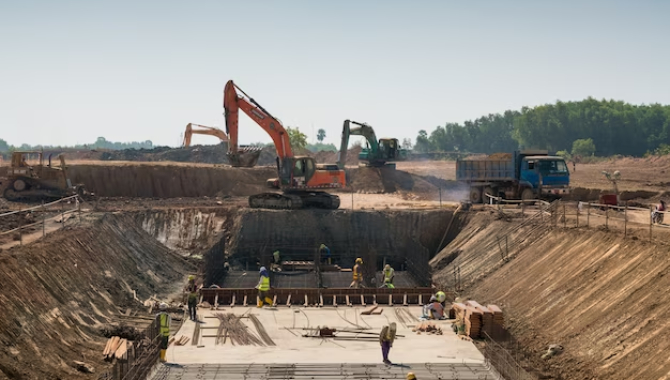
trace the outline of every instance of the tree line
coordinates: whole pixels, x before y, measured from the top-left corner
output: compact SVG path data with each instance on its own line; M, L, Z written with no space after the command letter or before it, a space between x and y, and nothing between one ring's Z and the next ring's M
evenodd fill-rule
M127 149L152 149L153 145L152 141L148 140L140 142L114 142L106 140L104 137L98 137L94 143L88 144L79 144L72 146L35 145L25 144L18 146L9 145L5 140L0 139L0 152L7 152L16 150L21 151L47 150L70 149L83 149L87 150L94 149L120 150Z
M562 151L575 153L590 152L599 156L621 155L640 156L667 151L670 143L670 106L657 104L643 105L633 105L622 101L606 100L598 100L590 97L584 100L573 102L559 102L533 107L523 107L520 111L508 110L501 114L492 114L462 123L447 123L443 126L439 126L429 134L426 130L420 130L413 148L420 152L437 151L452 152L450 151L485 153L506 152L518 149L544 149L554 152Z

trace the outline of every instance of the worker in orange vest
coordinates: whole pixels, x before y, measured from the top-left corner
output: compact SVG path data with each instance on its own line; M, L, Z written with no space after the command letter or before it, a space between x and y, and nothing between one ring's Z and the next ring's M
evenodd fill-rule
M352 270L353 276L353 280L349 287L352 288L359 288L361 287L362 277L362 267L363 261L361 258L357 258L355 262L356 263Z

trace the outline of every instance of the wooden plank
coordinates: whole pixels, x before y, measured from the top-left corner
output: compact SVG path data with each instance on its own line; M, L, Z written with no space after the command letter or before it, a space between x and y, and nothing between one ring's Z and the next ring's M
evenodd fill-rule
M289 294L287 298L286 306L289 307L291 307L291 294Z
M350 301L349 295L346 295L345 298L346 298L346 302L347 306L351 307L352 305Z
M389 306L393 306L392 295L393 294L389 294L388 298L388 302Z
M126 339L121 339L119 347L114 356L115 356L116 359L125 359L126 354L128 346L128 343Z
M336 297L338 296L334 295L333 296L333 306L337 307L338 306L337 304Z
M109 350L108 352L108 356L112 356L117 350L120 344L121 338L117 336L114 336Z
M219 297L218 293L215 297L214 303L212 309L217 310L218 308L218 295Z
M423 305L422 299L422 295L420 294L419 293L418 299L418 303L419 305Z
M407 296L406 292L403 296L403 306L408 306L407 300Z
M360 314L363 315L368 315L373 314L371 313L379 307L377 305L373 305L363 310Z
M364 296L362 293L360 296L361 304L362 306L366 306L365 299L364 300Z
M276 306L277 302L277 295L275 294L273 298L273 303L272 305L273 307Z
M376 305L377 305L377 303L376 294L373 294L373 304Z
M103 351L103 358L107 356L110 349L113 338L114 337L110 338L109 338Z
M243 301L243 306L246 307L248 305L247 300L247 296L245 293Z
M384 309L380 307L376 309L370 314L374 315L378 315L382 314Z
M233 294L232 299L230 306L231 308L235 306L236 300L236 296L237 295Z
M304 305L307 306L309 305L307 293L306 295L305 293L304 297L304 301L305 301Z

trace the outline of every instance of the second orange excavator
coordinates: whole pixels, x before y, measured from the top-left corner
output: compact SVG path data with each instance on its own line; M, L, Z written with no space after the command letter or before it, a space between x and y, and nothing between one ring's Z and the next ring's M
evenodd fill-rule
M316 164L313 158L306 156L294 156L290 143L289 135L279 120L272 115L252 98L247 95L231 81L227 82L224 91L224 100L223 104L225 112L226 128L229 138L229 148L228 157L232 164L245 161L245 152L239 150L238 143L239 121L239 109L245 113L270 135L277 152L277 164L278 178L268 180L268 185L273 188L282 189L282 193L266 193L254 195L249 198L250 207L257 208L289 209L312 208L335 209L339 208L340 200L338 196L322 191L326 189L334 189L346 187L345 172L335 164Z

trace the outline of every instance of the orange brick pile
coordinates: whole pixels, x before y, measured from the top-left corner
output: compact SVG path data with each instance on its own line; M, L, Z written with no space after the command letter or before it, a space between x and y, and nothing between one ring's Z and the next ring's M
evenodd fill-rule
M504 321L503 314L500 308L494 305L483 306L474 300L470 300L463 303L453 303L450 317L463 321L465 328L465 334L471 338L475 339L483 336L482 332L486 332L489 336L494 324L498 324L503 327Z

